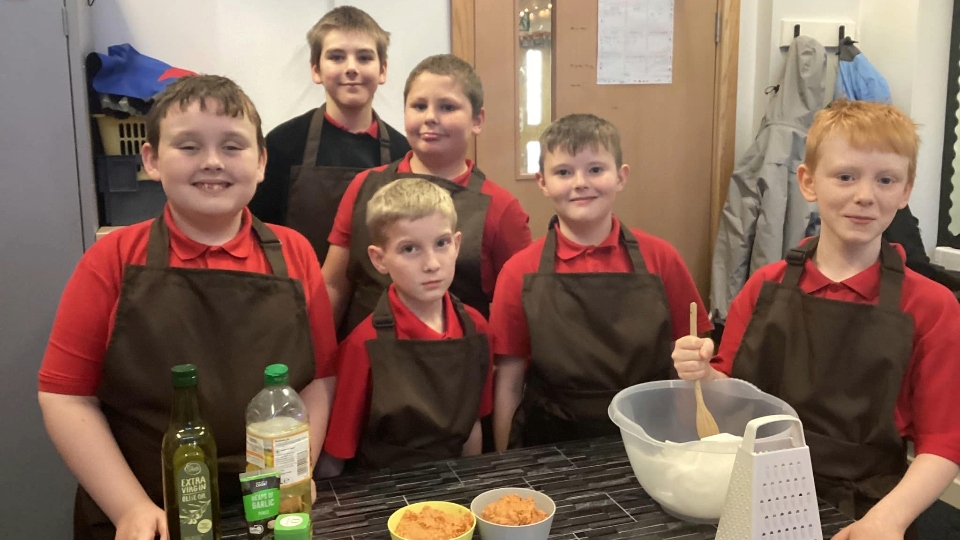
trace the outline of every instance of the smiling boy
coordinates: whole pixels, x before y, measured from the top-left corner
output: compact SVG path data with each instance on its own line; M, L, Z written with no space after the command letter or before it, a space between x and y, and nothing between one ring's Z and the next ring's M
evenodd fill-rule
M279 359L289 367L290 383L301 394L310 413L312 464L318 457L326 427L333 389L335 343L331 308L315 254L306 239L288 228L264 225L245 208L263 174L266 157L257 109L239 87L227 78L197 75L173 82L156 99L146 120L147 140L142 150L144 170L163 186L168 201L160 217L122 228L97 241L81 258L63 293L39 375L39 401L49 436L80 485L74 515L74 539L153 540L156 534L166 537L168 521L163 509L160 448L174 398L169 375L172 366L189 362L198 366L202 412L216 438L221 499L239 502L238 473L245 471L245 407L262 386L262 369Z
M517 254L504 267L498 281L490 318L497 363L495 392L494 429L498 451L510 446L543 444L620 433L606 415L611 398L620 390L631 385L670 377L670 343L686 333L690 302L697 302L700 328L711 327L690 274L676 250L669 243L637 229L627 228L613 215L614 202L629 177L630 167L623 163L618 130L612 124L594 115L572 114L555 121L541 136L541 160L537 180L542 193L551 201L557 214L547 235Z
M960 364L955 356L960 344L960 306L948 289L904 267L905 254L899 246L888 244L881 236L899 209L906 207L915 181L919 137L911 119L891 105L840 100L818 113L809 131L804 164L796 171L804 198L818 205L822 221L821 234L789 252L786 260L758 269L733 301L718 355L713 357L713 341L686 336L678 341L672 357L681 379L706 380L730 376L744 379L793 405L804 425L806 442L810 449L817 495L859 521L839 533L834 539L895 540L918 537L912 523L941 493L957 474L960 460L960 426L955 417L958 404L955 381L960 380ZM905 439L915 442L916 459L908 468Z

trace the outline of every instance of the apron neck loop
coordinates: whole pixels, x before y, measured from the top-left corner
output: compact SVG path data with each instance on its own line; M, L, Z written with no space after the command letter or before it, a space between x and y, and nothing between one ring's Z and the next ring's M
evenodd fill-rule
M260 220L251 214L251 226L259 238L259 243L272 270L274 276L287 279L288 275L287 266L282 251L282 244L275 234Z
M641 275L650 275L639 247L639 244L635 236L623 223L618 221L619 225L619 241L626 249L636 274ZM550 220L538 271L540 273L554 273L555 266L557 239L556 228L559 222L558 216L554 215Z
M482 185L486 178L485 174L474 164L466 185L467 190L474 193L481 193Z
M169 263L169 231L166 225L164 216L165 212L161 211L160 215L155 219L151 227L148 240L146 265L148 268L161 269L166 268Z
M885 240L882 240L880 254L881 266L880 293L878 305L881 309L896 311L900 310L901 290L902 282L904 278L904 267L902 259L896 249Z
M390 307L389 294L389 288L381 296L372 314L372 318L371 322L377 334L377 340L396 339L395 328L395 318ZM452 303L462 329L464 337L471 337L477 334L476 327L469 315L464 308L462 302L453 295L449 293L449 298ZM453 321L447 321L448 325Z

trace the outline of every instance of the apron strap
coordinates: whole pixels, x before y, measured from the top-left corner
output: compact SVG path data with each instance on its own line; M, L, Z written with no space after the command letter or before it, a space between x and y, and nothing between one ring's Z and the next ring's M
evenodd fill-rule
M474 164L466 185L467 190L477 194L481 193L483 183L486 179L486 175Z
M282 278L288 278L288 273L287 266L282 251L282 245L280 241L270 228L257 218L251 214L251 224L252 228L258 236L260 245L271 268L274 276Z
M251 214L251 226L258 237L260 245L273 272L274 277L288 278L287 266L282 251L281 243L273 231L257 218ZM169 231L164 218L164 214L162 213L154 221L150 230L147 248L147 256L146 267L156 269L168 268L169 262Z
M390 307L389 296L389 288L381 296L372 314L372 325L376 331L378 340L385 340L396 339L395 326L395 318ZM451 294L449 296L458 317L465 338L476 335L476 327L472 320L466 312L461 301Z
M639 244L634 234L619 221L619 241L621 245L625 246L636 274L641 275L650 275L639 247ZM555 273L556 248L557 242L556 227L558 223L558 218L555 214L550 220L541 257L538 273Z
M880 256L881 264L880 294L878 304L881 309L893 311L900 311L900 306L902 282L904 278L904 267L902 259L896 249L885 240L882 240Z
M799 283L805 262L815 251L819 241L819 235L801 244L800 246L790 249L785 258L788 264L781 284L792 287L799 287Z
M321 139L322 127L325 119L326 103L323 103L313 114L310 124L302 161L304 166L315 167L317 163Z
M389 131L374 110L373 112L373 118L377 123L379 136L380 160L380 166L391 163L390 140Z

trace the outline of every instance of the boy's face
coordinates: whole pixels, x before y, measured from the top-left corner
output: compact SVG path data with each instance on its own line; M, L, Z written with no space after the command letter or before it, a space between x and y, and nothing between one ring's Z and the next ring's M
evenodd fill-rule
M338 30L331 30L324 39L318 64L311 66L313 82L323 85L330 101L341 110L355 110L371 105L378 86L386 82L386 64L379 61L375 39L361 32L345 32Z
M141 148L144 167L151 179L160 181L172 210L177 214L195 222L237 215L252 199L258 183L263 180L266 160L266 151L258 149L256 127L245 116L233 117L217 114L221 106L215 101L207 99L206 110L202 111L197 100L182 109L174 105L160 122L160 134L158 147L154 148L148 143Z
M821 143L819 160L815 172L800 164L797 172L801 190L806 200L818 203L822 224L822 234L835 236L846 246L855 247L877 241L889 225L898 209L902 209L907 205L912 189L912 183L908 183L909 158L893 153L853 148L843 135L831 134Z
M558 147L552 152L545 152L543 171L536 174L538 184L544 195L552 200L558 217L567 223L602 225L611 219L616 194L623 190L629 174L629 167L625 164L618 168L614 156L600 144L595 149L588 144L575 155L571 155Z
M405 131L411 148L421 160L428 163L460 161L466 159L468 144L472 138L481 132L485 114L482 108L476 116L469 100L458 83L448 76L423 72L412 83L406 99L404 114Z
M374 245L368 246L368 254L375 268L382 274L389 274L401 299L409 306L425 306L442 299L453 279L455 266L461 240L461 232L453 232L449 219L437 212L420 219L398 221L387 229L387 243L382 247Z

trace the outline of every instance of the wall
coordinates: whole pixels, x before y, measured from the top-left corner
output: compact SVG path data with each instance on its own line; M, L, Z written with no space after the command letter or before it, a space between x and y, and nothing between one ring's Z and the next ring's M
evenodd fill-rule
M142 0L97 0L90 9L91 29L90 51L105 53L109 45L129 42L140 52L185 69L228 76L237 81L256 103L263 119L265 132L287 119L319 105L324 99L323 89L310 80L309 49L305 37L307 31L323 14L336 5L351 4L367 11L391 34L387 82L376 94L375 108L386 121L402 131L402 91L407 73L427 55L450 52L450 27L449 0L356 0L345 2L326 0L206 0L170 0L146 2Z
M792 0L742 0L741 18L736 140L737 157L741 156L752 142L768 101L764 89L779 80L786 49L778 48L780 20L787 18L807 20L851 20L857 23L858 46L888 81L895 104L913 117L919 125L922 144L918 160L917 181L909 206L919 220L924 244L930 253L935 248L939 205L940 177L952 0L809 0L803 3ZM828 57L831 78L828 82L832 87L837 58L831 53Z

